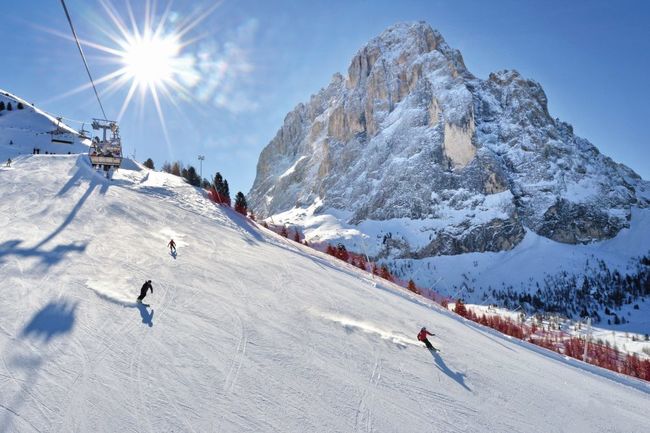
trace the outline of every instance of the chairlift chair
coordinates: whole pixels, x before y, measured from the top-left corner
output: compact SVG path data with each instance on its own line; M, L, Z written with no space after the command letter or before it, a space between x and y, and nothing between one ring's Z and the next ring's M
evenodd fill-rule
M68 131L61 127L61 122L62 118L57 116L57 122L55 130L50 132L51 138L51 143L70 144L74 144L74 136Z
M103 119L93 119L92 126L93 130L102 130L102 138L96 136L92 141L89 151L89 158L93 167L101 168L108 173L112 168L117 169L121 165L122 159L122 152L121 139L119 135L119 127L116 122ZM110 130L110 137L107 137L107 130Z

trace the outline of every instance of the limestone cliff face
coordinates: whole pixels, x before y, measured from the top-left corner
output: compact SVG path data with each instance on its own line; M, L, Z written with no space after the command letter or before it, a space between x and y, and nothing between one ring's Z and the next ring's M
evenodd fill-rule
M629 224L631 206L648 206L648 184L627 167L612 162L587 141L574 135L571 126L549 116L546 96L540 85L514 71L493 72L486 81L475 77L466 69L460 52L449 47L440 34L425 23L396 24L362 48L351 61L346 77L336 73L328 86L288 114L281 129L260 155L256 179L248 197L252 207L262 218L318 203L317 212L339 215L342 225L362 229L364 221L392 221L391 227L399 227L399 221L419 222L425 243L393 236L390 241L399 248L377 253L405 257L421 257L477 251L497 251L511 248L523 238L526 228L560 242L581 243L612 237Z

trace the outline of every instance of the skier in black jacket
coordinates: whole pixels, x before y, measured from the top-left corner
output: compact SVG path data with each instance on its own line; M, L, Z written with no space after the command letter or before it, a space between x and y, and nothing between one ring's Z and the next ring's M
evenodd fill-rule
M142 301L146 295L148 290L150 289L152 294L153 294L152 282L151 280L147 280L142 286L140 295L137 299L138 302L142 302Z

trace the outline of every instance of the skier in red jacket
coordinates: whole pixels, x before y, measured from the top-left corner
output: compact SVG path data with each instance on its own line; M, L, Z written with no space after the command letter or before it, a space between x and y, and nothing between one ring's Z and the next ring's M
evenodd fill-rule
M427 331L426 327L422 327L420 331L417 336L418 340L424 343L429 350L438 350L436 349L435 349L427 338L427 336L432 336L436 335Z

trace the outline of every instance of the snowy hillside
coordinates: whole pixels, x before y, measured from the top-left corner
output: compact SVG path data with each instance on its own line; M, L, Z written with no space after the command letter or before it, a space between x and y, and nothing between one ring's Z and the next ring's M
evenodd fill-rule
M60 154L77 153L85 153L88 149L86 140L80 138L79 133L58 119L17 96L0 89L0 140L0 161L4 162L9 158L14 158L21 154L31 154L38 148L41 154L50 153Z
M359 270L258 228L236 214L213 205L199 191L170 175L149 171L130 161L111 182L94 173L83 155L30 155L17 158L11 168L0 167L0 277L3 281L0 314L0 432L212 432L342 432L365 431L396 432L607 432L638 433L647 431L650 385L574 361L485 330L383 281L373 281ZM433 356L413 338L423 324L436 334L431 341L443 351ZM153 279L154 293L147 296L150 308L133 303L145 279ZM172 258L165 245L173 237L178 245L178 256Z

